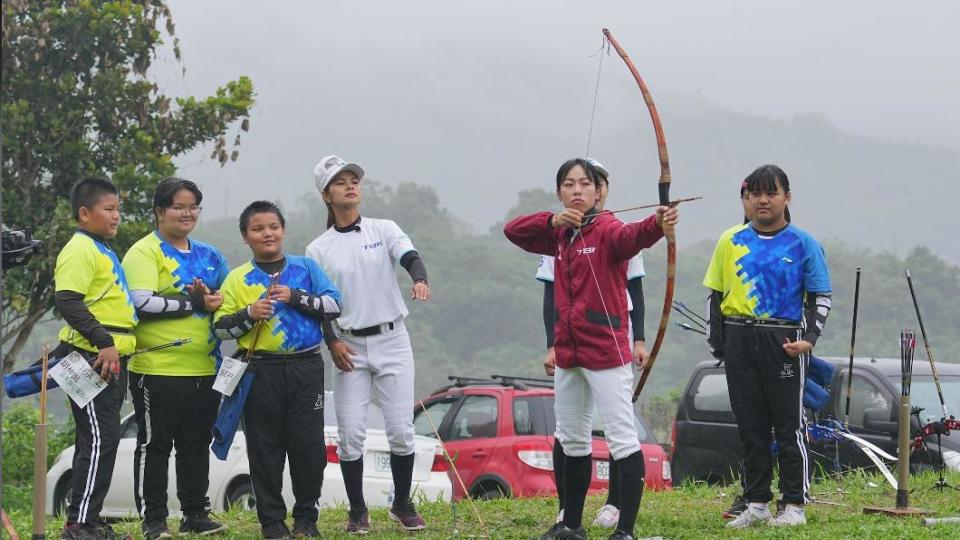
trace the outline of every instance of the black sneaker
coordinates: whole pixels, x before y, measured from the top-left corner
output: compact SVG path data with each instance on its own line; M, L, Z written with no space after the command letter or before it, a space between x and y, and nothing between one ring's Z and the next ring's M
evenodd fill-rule
M408 498L402 501L396 501L389 511L389 517L394 520L400 523L401 527L406 531L416 531L425 529L425 521L417 512L413 503Z
M547 532L540 536L534 540L586 540L586 532L582 526L575 529L571 529L562 523L555 523Z
M142 521L141 529L143 535L146 540L164 539L173 537L169 530L165 520L149 521Z
M292 533L293 538L322 538L316 524L316 520L301 519L295 518L294 521L294 525Z
M262 527L261 530L263 538L266 540L283 540L291 538L290 532L286 525L283 521L279 521Z
M370 527L369 511L365 509L355 510L352 509L348 511L348 523L346 527L346 532L352 534L365 534L369 533Z
M74 524L65 525L61 535L61 540L99 540L100 538L96 527L90 524L78 523L72 523Z
M608 540L637 540L633 535L622 530L618 529L612 534L608 538Z
M723 512L723 517L727 519L737 518L747 507L748 502L746 497L742 494L736 496L730 508L729 508Z
M202 511L189 513L181 522L179 530L180 534L186 534L191 533L203 536L216 534L226 530L227 526L211 519L212 513L208 510Z
M96 525L96 530L98 534L96 538L106 540L132 540L133 538L131 534L127 533L116 533L106 521L102 521Z

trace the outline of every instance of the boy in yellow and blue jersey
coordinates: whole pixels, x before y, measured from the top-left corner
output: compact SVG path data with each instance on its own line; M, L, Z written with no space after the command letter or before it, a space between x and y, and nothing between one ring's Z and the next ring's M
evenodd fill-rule
M285 221L279 207L267 201L255 201L243 211L240 218L240 232L253 253L253 260L231 270L222 286L223 303L214 316L217 335L224 339L236 339L240 348L238 356L253 348L249 368L256 373L242 412L252 484L257 497L257 512L264 538L288 538L291 533L285 522L286 508L281 493L284 462L288 458L295 499L293 536L317 537L318 504L326 461L324 430L324 378L320 345L324 342L321 324L339 317L341 310L341 294L313 259L283 253L283 242Z
M788 205L792 197L787 175L776 165L763 165L746 178L744 211L751 221L727 230L720 237L703 282L710 290L708 343L714 356L725 362L730 399L743 446L745 498L748 502L747 508L726 526L741 529L765 521L775 526L801 525L806 521L803 507L808 489L809 468L803 400L803 386L809 354L823 330L831 305L831 284L823 250L812 236L789 222ZM772 460L770 450L771 428L779 445L780 484L785 508L774 518L766 507L771 499Z
M76 427L71 486L72 493L62 537L70 540L119 538L108 525L100 520L100 512L112 478L118 444L121 436L120 409L125 396L126 369L120 361L133 353L136 345L133 329L138 321L124 272L118 257L105 242L116 235L120 220L118 190L108 179L91 177L74 183L70 197L71 207L79 229L58 254L55 270L55 305L67 324L59 333L60 344L54 352L54 358L62 358L74 350L85 357L109 384L83 408L71 401L71 410Z
M168 509L168 468L171 452L175 446L177 494L184 517L178 532L211 535L226 528L210 518L207 492L209 484L209 442L221 395L212 388L220 353L219 344L212 327L213 314L223 301L218 291L228 272L226 260L216 248L189 237L199 218L202 195L195 182L170 176L156 186L153 202L157 228L134 244L122 261L141 323L134 330L140 349L146 349L165 344L175 338L191 340L183 346L138 354L129 364L131 394L139 427L133 467L134 493L138 510L143 517L142 532L147 540L166 537Z

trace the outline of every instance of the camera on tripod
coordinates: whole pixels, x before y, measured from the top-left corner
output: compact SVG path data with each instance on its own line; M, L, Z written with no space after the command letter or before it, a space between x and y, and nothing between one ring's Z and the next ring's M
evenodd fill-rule
M37 240L32 239L31 233L29 229L10 229L6 225L2 225L2 263L4 272L8 268L26 265L32 256L42 248L42 242Z

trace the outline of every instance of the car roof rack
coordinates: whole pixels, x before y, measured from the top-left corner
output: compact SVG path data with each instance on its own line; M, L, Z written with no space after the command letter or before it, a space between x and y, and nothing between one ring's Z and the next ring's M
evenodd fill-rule
M453 386L460 387L471 385L484 384L497 383L492 379L488 379L480 378L451 375L447 377L447 379L454 382Z
M454 375L450 375L446 378L454 383L443 386L432 392L432 396L446 391L452 388L462 388L468 386L499 386L512 387L518 390L527 390L531 387L546 388L554 388L553 381L549 379L522 377L493 374L490 379Z
M431 395L439 394L453 388L460 388L473 385L488 385L499 384L495 380L489 379L452 375L450 375L446 378L454 383L452 384L445 385L433 391Z
M525 387L553 388L554 384L553 380L549 379L512 376L493 374L491 378L500 380L503 385L513 386L519 389L528 389Z

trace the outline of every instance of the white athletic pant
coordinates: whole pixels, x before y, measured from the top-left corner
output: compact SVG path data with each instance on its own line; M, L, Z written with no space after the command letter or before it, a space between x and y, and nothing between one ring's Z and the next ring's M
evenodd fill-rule
M357 337L338 333L338 337L348 344L355 353L353 357L354 370L348 373L335 369L335 409L338 423L339 443L338 454L341 460L352 461L362 458L366 436L366 420L367 408L371 401L383 412L386 433L391 453L405 456L415 452L413 423L415 367L409 336L401 318L392 330L382 334L366 337Z
M555 400L556 436L562 445L565 455L578 458L592 453L592 439L591 432L594 410L599 414L607 442L613 459L622 459L640 450L639 438L636 428L632 397L633 374L631 364L602 370L592 370L584 368L555 369Z

